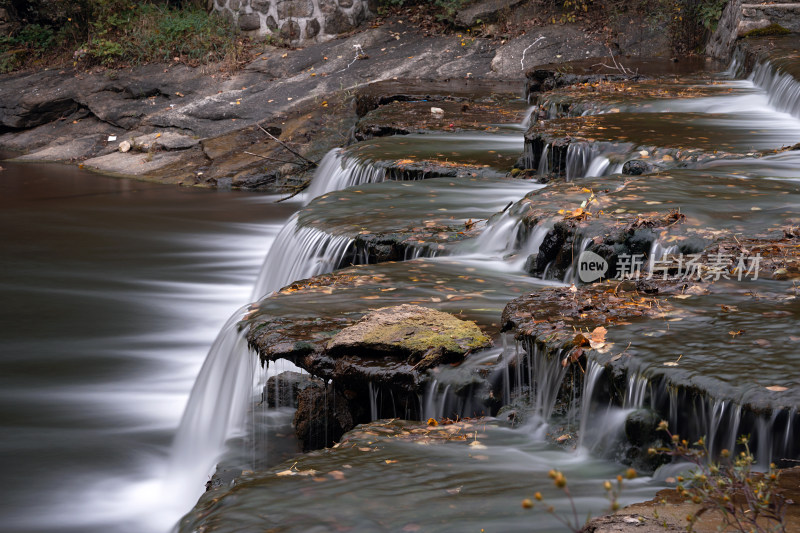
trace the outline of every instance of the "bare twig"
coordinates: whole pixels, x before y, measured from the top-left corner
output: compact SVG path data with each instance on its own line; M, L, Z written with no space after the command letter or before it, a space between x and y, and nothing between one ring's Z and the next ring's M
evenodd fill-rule
M305 157L295 150L290 147L285 143L270 133L264 128L261 125L257 124L257 127L264 133L273 140L281 145L285 149L299 158L305 161L313 167L318 166L318 163L311 160Z
M280 159L265 156L246 151L244 151L245 154L260 158L266 160L296 165L303 166L307 165L307 163L300 163L295 161L291 161Z

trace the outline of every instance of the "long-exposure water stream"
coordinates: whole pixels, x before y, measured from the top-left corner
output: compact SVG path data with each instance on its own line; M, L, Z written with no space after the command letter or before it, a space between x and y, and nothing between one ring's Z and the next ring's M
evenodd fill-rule
M570 88L541 98L526 142L522 124L481 124L477 131L423 133L370 139L328 154L304 199L276 204L271 196L187 190L102 177L60 166L6 164L0 176L0 248L2 254L0 359L4 527L19 532L167 532L185 514L180 531L553 531L559 527L554 515L521 509L520 501L539 489L560 514L603 512L606 502L601 485L626 468L619 444L626 416L636 409L664 407L672 419L725 444L744 426L755 428L760 462L797 457L793 425L797 410L780 407L760 418L742 419L743 402L762 398L767 383L784 389L776 404L796 406L796 347L770 348L769 339L793 338L798 312L791 288L765 279L747 289L728 281L704 300L679 301L674 329L622 323L609 337L637 355L622 405L594 399L604 370L593 360L572 403L551 417L564 371L561 364L538 364L536 348L501 335L500 316L507 302L523 294L577 282L573 266L548 265L536 276L530 261L577 194L606 190L604 210L621 215L655 208L681 209L687 222L649 245L653 251L705 245L725 232L752 239L800 217L800 168L796 152L768 153L800 142L800 122L788 98L797 92L765 63L747 80L706 73L641 83L639 92L582 94ZM252 317L277 317L289 323L313 319L324 323L401 302L428 305L475 321L495 338L495 348L470 355L462 367L436 369L415 405L401 405L387 388L369 383L371 419L393 418L357 429L342 447L294 456L293 444L271 458L263 457L272 439L290 433L291 408L268 409L262 390L267 376L295 366L272 363L267 373L243 340ZM463 444L404 438L405 418L473 416L477 401L455 391L464 377L482 366L496 378L498 397L529 413L523 424L510 424L508 415L469 422ZM726 314L755 292L769 296L741 316L772 368L762 371L748 339L727 344L728 364L705 360L712 329L724 343L738 322ZM695 350L677 376L713 392L689 413L661 380L662 361L675 356L672 346ZM569 184L506 178L505 171L521 154L542 177L560 169ZM628 482L621 503L647 499L665 485L666 472ZM295 281L337 270L345 277L288 291L274 292ZM572 502L547 479L550 468L561 469L571 481ZM381 256L371 238L390 234L403 252ZM190 512L219 460L222 483ZM643 176L619 173L632 161L652 165ZM523 223L530 204L545 212L532 229ZM559 160L557 139L565 134L572 142ZM529 106L521 97L506 106L517 113ZM463 175L447 171L460 163L472 169ZM509 360L530 372L508 374ZM593 243L591 234L575 241L583 250ZM576 449L554 444L562 432ZM757 371L764 379L744 383Z

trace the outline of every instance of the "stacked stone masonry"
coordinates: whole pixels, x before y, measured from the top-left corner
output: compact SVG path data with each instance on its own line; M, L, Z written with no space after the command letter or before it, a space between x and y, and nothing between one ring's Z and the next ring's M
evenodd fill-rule
M800 0L758 4L744 2L740 0L731 0L726 6L718 25L707 46L706 53L711 56L720 59L727 60L734 47L735 39L743 37L750 31L768 27L773 24L777 24L788 30L796 33L800 32Z
M791 31L796 32L800 32L800 2L795 1L791 2L771 3L756 4L754 3L742 3L742 16L737 28L737 35L741 37L750 31L767 27L773 24L778 24Z
M242 31L260 35L273 35L291 43L297 43L305 41L325 41L352 30L377 12L377 0L214 0L214 8L232 19Z

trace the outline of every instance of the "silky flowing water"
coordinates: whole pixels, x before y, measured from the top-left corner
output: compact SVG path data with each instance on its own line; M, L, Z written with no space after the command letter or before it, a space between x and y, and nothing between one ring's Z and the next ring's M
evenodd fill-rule
M739 428L755 428L761 461L797 457L792 413L742 421L740 405L770 385L786 385L785 403L796 406L797 307L790 286L767 280L747 285L731 280L707 299L680 300L680 320L625 325L609 334L617 345L627 346L641 364L630 374L623 406L606 406L598 395L604 375L599 363L590 363L582 389L566 411L551 413L563 372L558 358L546 365L533 348L500 335L500 315L507 301L534 290L566 284L564 279L537 279L524 272L525 258L538 250L554 219L526 229L520 215L531 201L554 213L574 198L545 195L563 186L505 178L505 172L524 149L522 126L489 124L479 131L421 133L371 139L329 154L304 199L276 205L271 197L178 190L93 176L71 168L9 165L0 175L3 238L2 381L5 525L15 531L167 531L194 504L219 461L217 484L181 522L180 531L556 531L560 526L552 514L522 509L520 501L540 490L559 515L572 515L571 504L547 477L553 467L567 474L579 518L605 511L602 483L624 470L618 447L626 414L649 404L668 412L672 423L710 434L713 448L727 447ZM760 70L761 84L704 74L644 83L640 94L579 96L569 89L554 93L545 108L565 129L577 124L605 149L576 154L569 178L590 189L610 188L624 178L630 187L610 200L612 213L678 207L687 214L686 230L673 237L705 244L715 237L704 230L750 237L800 215L800 171L793 151L755 158L755 152L800 143L800 122L782 98L770 93ZM402 303L428 305L474 320L497 339L495 349L471 355L462 367L437 369L413 410L396 403L389 390L370 386L373 418L392 417L357 429L340 448L298 454L291 437L291 407L267 408L266 377L294 366L280 362L262 370L245 347L241 320L258 313L294 320L359 316L369 309ZM468 397L454 395L463 375L483 366L494 373L504 401L530 413L523 425L507 416L469 421L461 443L399 438L414 429L401 419L418 408L428 417L473 415ZM658 375L676 357L672 344L692 349L672 376L715 392L688 414ZM359 237L388 233L404 240L405 256L380 265L358 246ZM614 174L645 147L648 154L672 149L660 172L632 178ZM665 485L666 472L627 481L621 503L645 500ZM335 270L354 284L274 293L290 282ZM725 314L755 293L765 295L741 315ZM529 377L501 370L512 360L526 361ZM554 437L580 438L577 449L555 445ZM731 334L738 327L765 341L756 344ZM465 175L440 175L448 165L470 167ZM708 350L712 336L730 359ZM678 150L714 156L681 160ZM673 243L663 241L652 249L667 250ZM565 113L563 102L580 102ZM387 171L411 165L413 172Z
M200 466L199 475L178 490L162 491L170 463L172 442L191 389L212 341L228 316L248 298L265 251L295 205L273 204L274 198L237 193L188 190L98 176L74 168L57 165L21 165L3 162L0 174L0 251L3 275L0 284L0 370L2 417L3 529L7 531L68 532L167 531L200 494L212 463Z

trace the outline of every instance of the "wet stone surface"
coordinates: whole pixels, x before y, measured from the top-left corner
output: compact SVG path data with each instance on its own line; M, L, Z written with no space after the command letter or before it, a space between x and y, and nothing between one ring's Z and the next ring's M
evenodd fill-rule
M494 525L513 533L529 531L533 519L546 531L556 531L562 526L552 514L521 508L519 494L532 495L535 486L555 508L556 512L569 512L569 504L552 485L547 473L554 461L564 451L536 441L496 420L486 418L457 421L438 421L436 425L392 419L360 425L345 435L334 448L312 452L265 471L243 475L233 486L221 487L204 495L195 510L184 518L180 525L180 531L204 530L209 533L264 528L288 531L333 530L449 531ZM589 476L601 476L612 479L622 470L618 466L590 460L586 463L565 464L563 469L574 490L590 490L598 484ZM583 502L603 509L604 499L599 495ZM629 501L643 490L633 485L623 501Z
M452 97L438 99L430 97L415 101L395 101L379 107L360 119L356 127L355 138L360 141L375 137L396 134L423 133L427 131L443 131L456 132L465 130L486 131L498 131L498 124L522 123L529 107L523 100L517 98L511 99L507 96L503 98L490 96L480 100Z
M389 181L375 184L366 184L341 191L331 192L317 198L299 214L298 222L302 226L309 226L333 235L345 235L354 239L357 255L366 254L370 263L405 259L419 251L425 255L448 255L459 242L478 234L479 221L483 221L515 200L522 193L541 187L537 184L518 180L469 177L450 179L446 178L430 179L414 183Z
M446 530L458 523L459 503L437 505L431 519L419 486L435 487L453 495L473 494L490 503L492 526L511 531L524 527L498 491L511 486L525 452L513 444L500 490L495 469L489 482L447 452L465 444L483 453L468 458L492 462L491 435L501 434L512 442L523 434L492 423L471 438L478 444L452 443L449 431L397 421L379 422L343 433L355 425L382 417L418 418L447 409L448 391L482 397L479 408L492 415L500 406L507 421L527 424L547 446L579 447L648 472L659 465L641 450L661 442L654 430L661 418L687 439L706 435L712 453L733 447L740 433L753 434L752 448L760 463L786 463L800 454L793 430L800 421L800 392L794 379L798 351L799 197L796 150L784 150L800 141L798 122L769 108L765 92L754 84L706 75L651 79L630 72L608 82L588 73L540 83L537 118L525 135L528 174L569 179L523 191L533 183L502 179L520 152L523 125L482 128L483 101L458 92L450 100L401 90L356 99L363 141L345 149L348 157L409 181L364 184L318 197L298 216L299 224L381 246L422 246L448 256L352 267L292 284L251 306L248 340L264 361L285 358L330 382L309 390L295 421L306 449L341 439L337 448L312 454L277 470L246 476L229 491L210 494L184 524L186 529L199 520L213 532L278 519L300 529L320 524L295 513L297 499L281 505L280 496L290 490L303 495L327 520L322 527ZM373 310L403 304L429 306L476 322L488 336L510 331L519 343L500 352L470 353L459 365L440 364L423 375L415 370L419 357L375 357L374 351L333 353L331 341ZM378 478L414 501L414 521L401 512L376 517L363 509L330 508L327 487L342 482L335 494L380 493L370 480ZM581 278L581 253L586 250L605 264L609 278L637 259L638 270L595 282ZM427 448L423 467L414 451L415 469L390 477L404 462L394 443ZM484 516L473 499L467 515L471 525ZM459 177L410 181L435 176L452 166ZM456 486L436 484L441 467ZM509 204L496 186L518 195ZM444 117L429 116L433 106L444 109ZM271 500L270 517L264 513L263 498ZM466 120L447 122L461 112ZM551 429L542 424L553 413ZM359 468L365 455L371 467Z
M425 179L435 177L502 177L508 174L523 151L524 143L519 131L507 126L490 126L490 130L428 133L403 135L398 138L390 137L377 137L349 147L343 152L349 157L373 164L385 170L388 179L404 180Z

